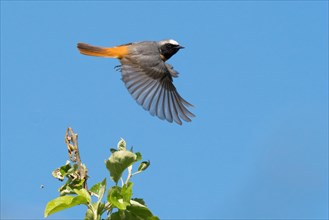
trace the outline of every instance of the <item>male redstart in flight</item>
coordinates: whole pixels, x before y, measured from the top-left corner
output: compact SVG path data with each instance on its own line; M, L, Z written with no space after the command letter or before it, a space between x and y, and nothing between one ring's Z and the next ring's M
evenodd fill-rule
M82 54L92 56L112 58L118 58L121 63L120 67L123 81L129 92L132 96L145 110L149 111L151 115L155 115L161 119L164 119L170 122L174 121L178 124L182 124L181 119L190 122L190 117L194 117L194 114L189 111L186 107L192 107L192 105L181 97L173 84L173 77L178 77L178 72L174 70L172 66L165 62L178 51L184 47L180 46L175 40L165 40L161 41L147 41L130 43L110 48L92 46L84 43L78 43L77 47Z

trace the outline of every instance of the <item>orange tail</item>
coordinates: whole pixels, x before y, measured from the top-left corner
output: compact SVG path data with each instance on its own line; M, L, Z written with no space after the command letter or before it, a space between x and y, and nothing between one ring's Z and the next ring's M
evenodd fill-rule
M77 48L79 49L80 53L85 55L103 57L112 58L116 58L120 59L124 57L124 56L128 54L128 46L121 46L110 48L106 48L94 46L83 43L78 43Z

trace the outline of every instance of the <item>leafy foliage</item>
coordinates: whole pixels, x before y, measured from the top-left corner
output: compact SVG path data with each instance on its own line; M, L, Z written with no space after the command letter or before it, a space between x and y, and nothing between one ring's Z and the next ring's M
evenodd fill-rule
M138 160L137 155L129 151L125 150L118 150L112 154L106 162L106 166L110 173L110 176L113 181L117 184L117 183L120 179L124 170L125 170Z
M116 184L108 190L107 196L107 200L103 201L107 185L106 178L102 181L93 185L89 190L86 183L88 176L86 175L87 169L85 165L81 163L77 143L77 135L70 129L71 133L67 132L66 141L68 145L69 153L71 162L67 160L66 164L58 168L52 172L53 176L61 181L67 179L64 185L59 188L60 196L48 202L43 215L47 217L52 214L77 205L86 205L87 209L84 220L100 220L103 214L107 212L107 220L114 220L118 219L123 220L155 220L160 218L153 215L151 211L147 207L143 199L136 198L132 199L133 191L133 184L130 180L132 176L140 173L146 170L151 163L148 161L141 162L136 172L132 173L132 165L143 158L140 153L134 153L126 149L126 142L122 139L119 141L117 149L111 149L112 154L105 162L107 168L110 174L111 179ZM122 175L126 169L128 173L127 179L123 182ZM120 179L122 183L121 186L117 186ZM75 140L72 145L71 140Z

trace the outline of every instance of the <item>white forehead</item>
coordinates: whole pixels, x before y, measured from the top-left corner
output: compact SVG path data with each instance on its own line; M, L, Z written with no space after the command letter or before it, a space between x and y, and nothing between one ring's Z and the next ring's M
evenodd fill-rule
M175 45L179 45L180 44L176 41L172 39L170 39L167 41L171 44Z
M164 40L160 43L163 44L169 43L174 45L178 45L180 44L176 41L172 39L167 39L169 40Z

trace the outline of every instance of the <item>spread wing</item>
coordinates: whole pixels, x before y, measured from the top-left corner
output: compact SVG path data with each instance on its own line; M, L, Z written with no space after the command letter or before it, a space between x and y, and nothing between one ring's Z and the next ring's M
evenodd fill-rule
M152 115L171 122L175 121L176 123L181 125L182 123L181 119L190 122L191 121L190 117L194 117L194 114L189 111L187 108L193 106L180 96L172 82L172 77L177 77L178 73L174 70L172 66L162 61L160 62L145 62L150 65L145 65L144 61L142 66L139 64L140 60L124 58L121 61L122 80L130 93L137 102L139 104Z

